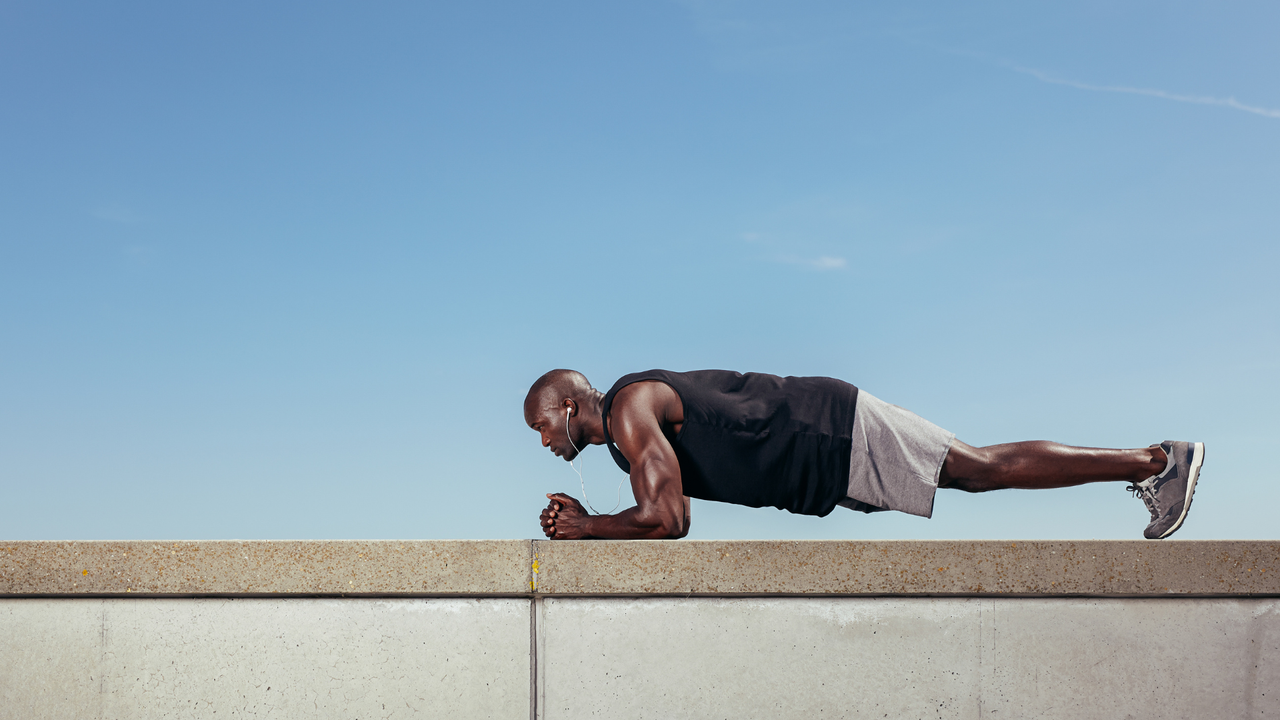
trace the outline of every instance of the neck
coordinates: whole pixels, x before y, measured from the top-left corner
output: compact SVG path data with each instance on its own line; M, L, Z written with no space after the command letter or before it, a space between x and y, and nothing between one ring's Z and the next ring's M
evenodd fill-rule
M586 442L593 445L601 445L605 443L605 435L601 413L604 394L592 388L590 395L579 402L578 422L583 430L583 436Z

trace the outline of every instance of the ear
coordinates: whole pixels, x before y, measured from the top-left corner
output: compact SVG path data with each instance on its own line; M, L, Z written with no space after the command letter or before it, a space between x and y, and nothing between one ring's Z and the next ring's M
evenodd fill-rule
M570 398L565 398L562 403L563 408L566 409L569 415L572 416L576 414L577 408L576 403Z

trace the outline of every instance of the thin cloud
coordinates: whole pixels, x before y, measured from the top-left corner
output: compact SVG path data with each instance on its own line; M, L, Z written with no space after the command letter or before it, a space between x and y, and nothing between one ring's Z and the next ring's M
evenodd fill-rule
M820 270L836 270L845 268L848 265L846 259L841 257L825 256L821 256L817 258L806 258L795 256L780 256L774 259L780 263L800 265L811 267Z
M1040 71L1026 67L1014 66L1013 69L1021 73L1029 75L1045 83L1067 86L1081 90L1141 95L1185 103L1226 107L1270 118L1280 119L1280 110L1257 107L1241 103L1233 97L1222 98L1210 96L1183 95L1166 92L1162 90L1121 86L1100 86L1054 77Z
M836 256L822 255L817 257L797 255L793 253L784 252L760 256L760 259L775 263L804 266L823 271L830 270L839 270L845 268L848 264L845 258ZM789 242L779 242L768 234L755 231L740 233L740 239L747 244L759 247L763 249L784 247L794 244Z

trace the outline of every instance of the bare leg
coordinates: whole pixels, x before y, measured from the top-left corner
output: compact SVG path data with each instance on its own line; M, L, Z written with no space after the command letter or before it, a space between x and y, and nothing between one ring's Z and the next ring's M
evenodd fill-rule
M943 464L939 485L974 492L1011 488L1034 489L1059 488L1104 481L1141 481L1163 471L1168 460L1160 447L1124 450L1073 447L1045 441L1018 442L975 448L957 440L953 444Z

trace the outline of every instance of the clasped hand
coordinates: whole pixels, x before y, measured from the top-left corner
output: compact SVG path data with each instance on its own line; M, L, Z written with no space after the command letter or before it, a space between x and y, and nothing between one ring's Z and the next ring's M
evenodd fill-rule
M581 539L589 537L586 531L586 525L589 515L587 511L576 499L561 493L547 494L550 501L547 507L541 512L540 521L545 535L551 539Z

